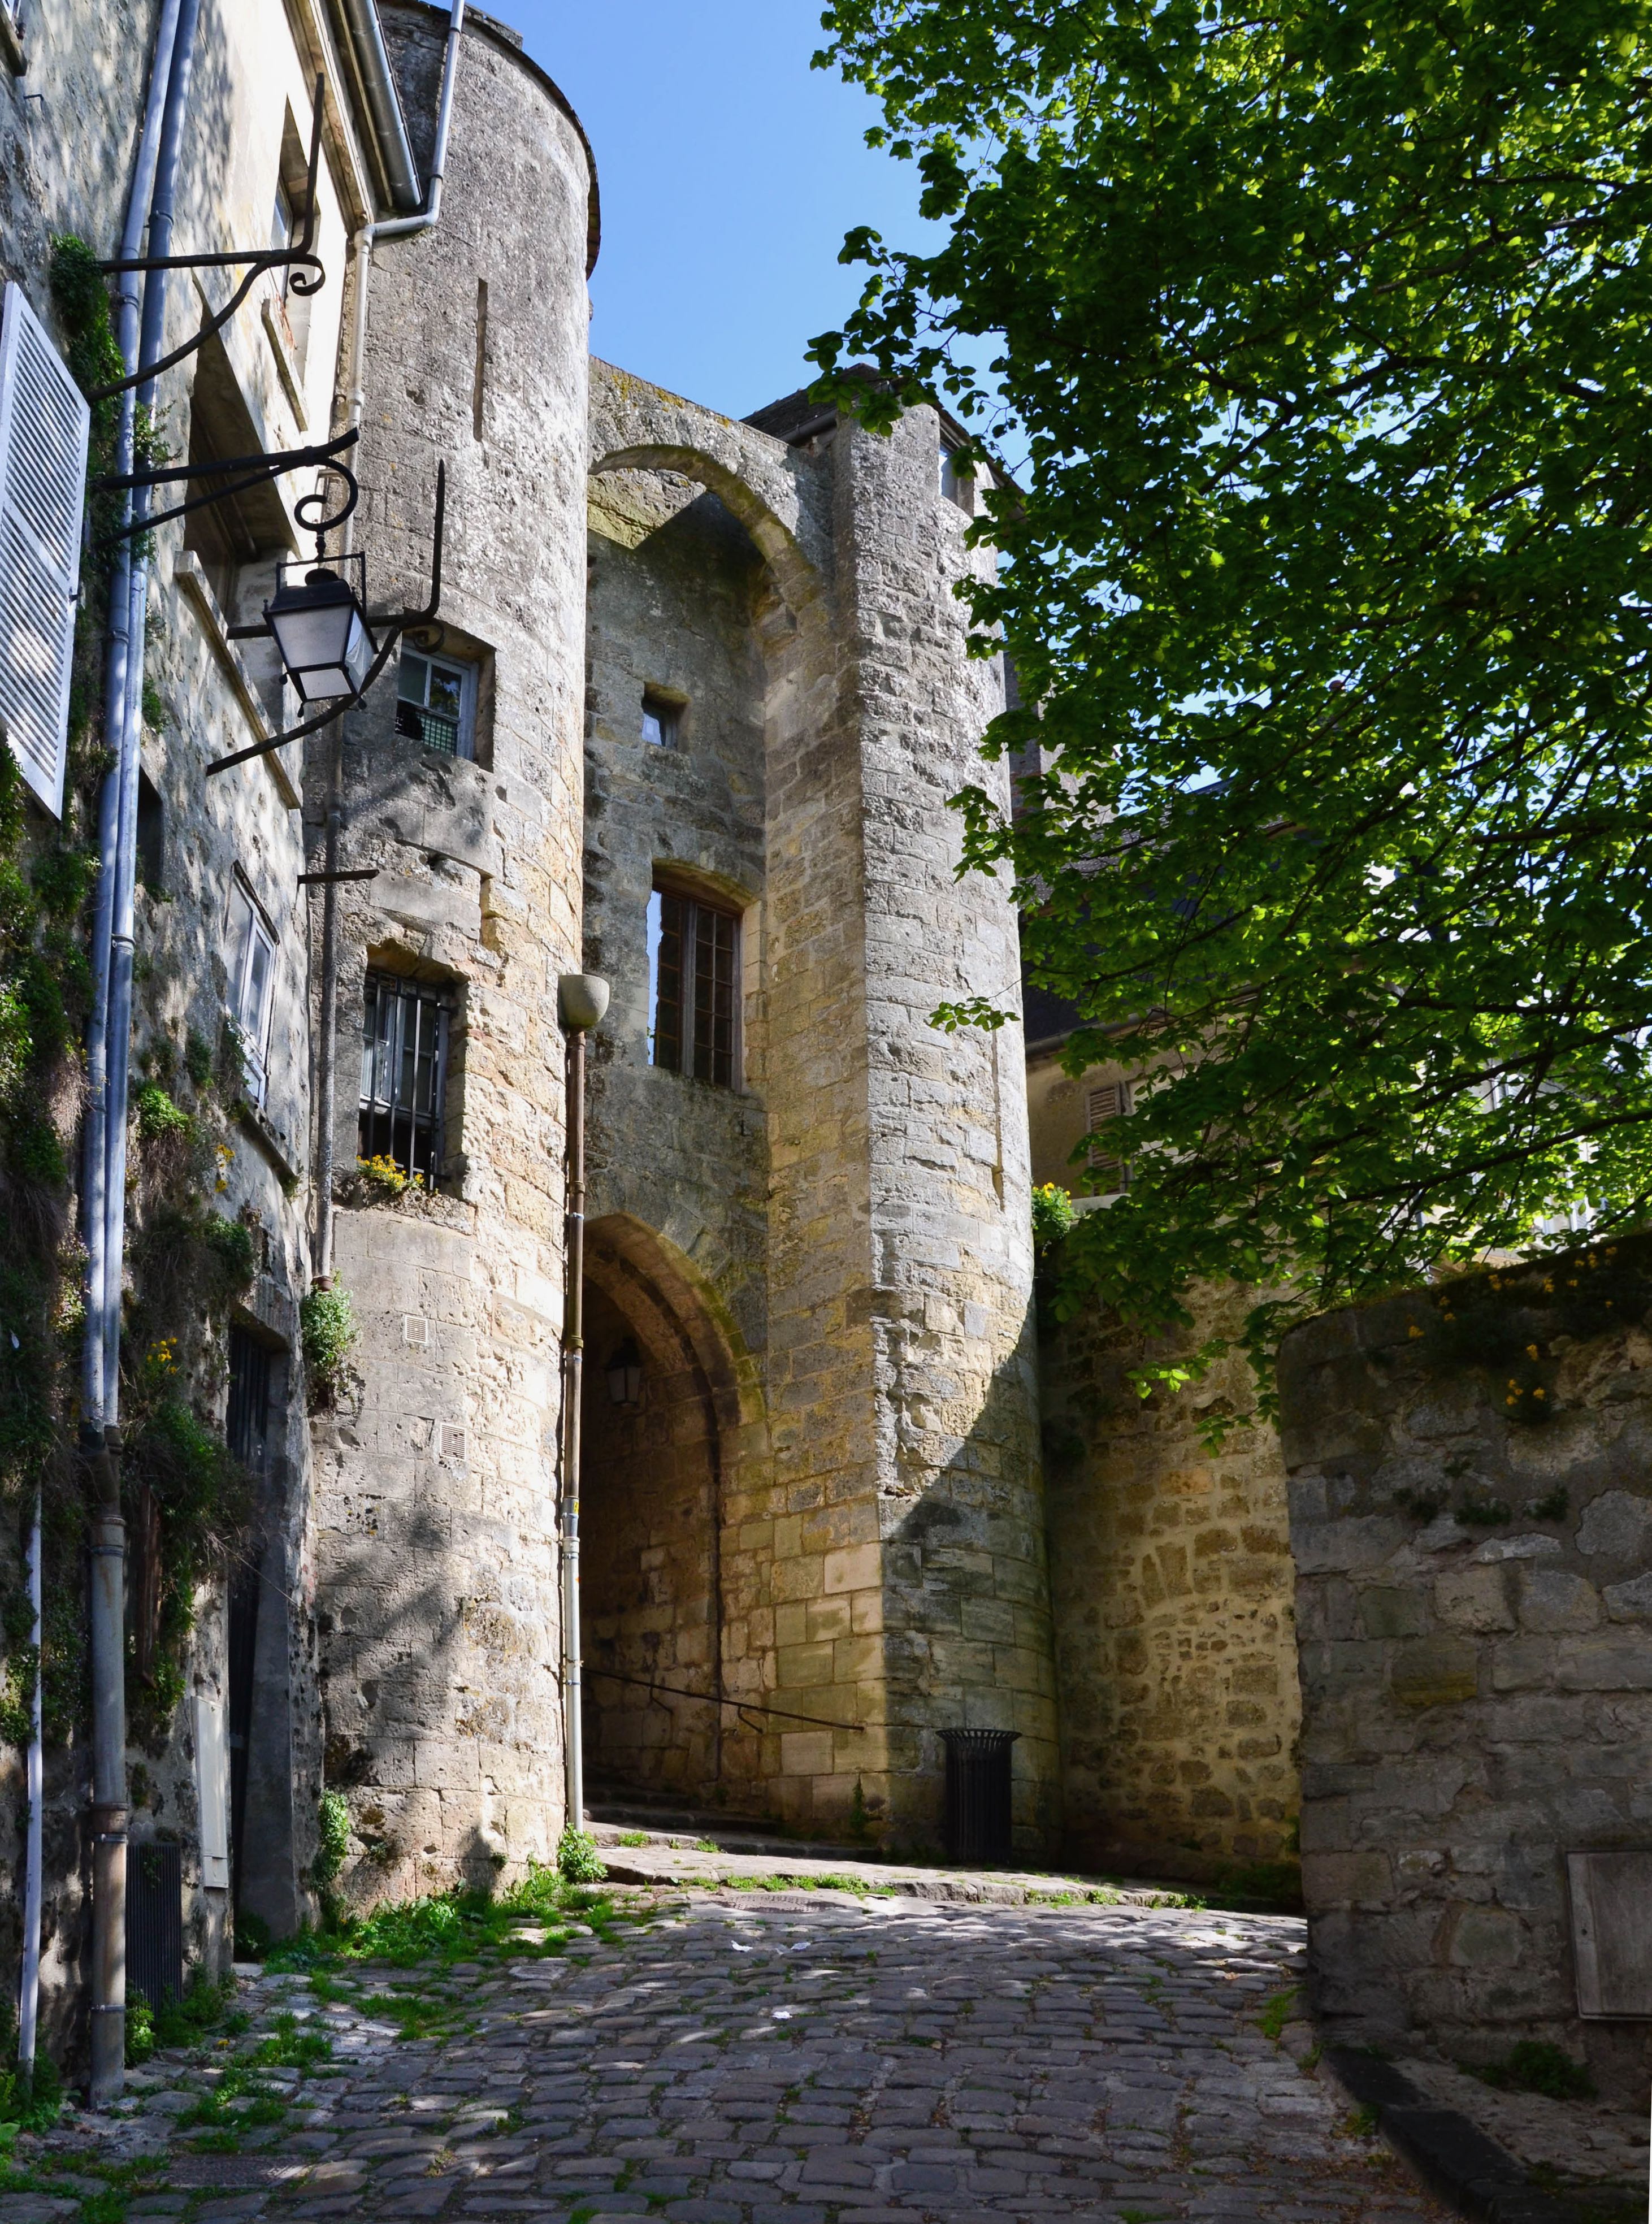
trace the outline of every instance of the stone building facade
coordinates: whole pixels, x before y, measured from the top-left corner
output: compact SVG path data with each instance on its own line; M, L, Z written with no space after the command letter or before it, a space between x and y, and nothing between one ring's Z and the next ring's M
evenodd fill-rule
M1286 1446L1261 1429L1206 1454L1190 1407L1138 1401L1108 1323L1037 1321L1031 1185L1116 1192L1103 1131L1128 1073L1064 1071L1065 1020L944 1036L929 1015L966 994L1019 1011L1017 919L1002 881L958 874L957 788L1009 778L975 754L1007 685L1001 660L968 656L959 601L972 490L946 464L956 427L920 407L885 439L796 395L738 422L589 357L586 280L600 231L594 156L566 99L503 24L411 0L201 0L174 247L260 246L299 222L316 79L325 81L314 235L327 283L308 298L271 276L159 386L160 437L192 466L355 430L359 507L327 552L363 560L375 624L429 604L438 465L447 484L440 600L347 716L220 773L213 762L286 731L300 709L259 617L281 565L308 556L296 472L155 533L144 673L126 1368L134 1451L158 1399L235 1455L249 1501L193 1573L168 1681L148 1663L144 1561L134 1561L133 1843L179 1848L188 1958L221 1969L236 1926L285 1933L317 1911L323 1880L356 1903L515 1875L552 1856L567 1814L559 1580L567 1068L558 982L588 969L615 992L590 1049L583 1438L583 1740L591 1792L772 1817L801 1833L929 1849L940 1839L946 1730L1011 1732L1015 1855L1203 1878L1283 1869L1293 1855L1302 1729L1308 1892L1327 2012L1456 2044L1472 2025L1572 2031L1556 1850L1630 1852L1648 1825L1633 1760L1645 1734L1635 1640L1649 1549L1635 1330L1536 1336L1564 1421L1521 1435L1483 1392L1440 1387L1395 1310L1306 1330L1289 1348ZM73 341L51 280L52 237L72 230L107 256L122 224L160 0L0 23L0 260L63 350ZM89 1770L79 1720L47 1753L46 1983L54 2046L84 2036ZM244 1267L222 1305L162 1318L150 1240L163 1217ZM31 805L23 863L86 847L96 818L101 715L89 681L60 822ZM325 1381L300 1324L317 1292L350 1298L356 1341ZM1482 1471L1487 1494L1528 1509L1495 1533L1416 1505ZM167 341L184 348L229 288L210 270L172 287ZM8 1954L20 1924L23 1761L9 1749L7 1783ZM323 1791L345 1799L350 1844L336 1880L316 1865ZM73 1058L58 1074L51 1116L72 1151L81 1100ZM79 668L95 678L102 608L92 591ZM13 1604L22 1498L0 1546ZM164 1540L170 1515L135 1492L129 1513ZM1237 1370L1198 1396L1244 1402Z
M927 1015L949 996L1017 994L1016 919L999 884L955 878L960 830L947 807L1004 692L1002 665L968 658L956 598L970 490L943 470L948 426L919 409L884 440L795 396L741 424L589 359L585 280L599 230L591 150L566 101L504 25L406 0L338 9L202 0L173 247L259 246L300 222L315 78L325 81L314 236L326 283L307 298L272 273L204 345L186 346L230 283L209 269L172 285L157 424L180 459L288 451L355 427L359 505L326 553L363 561L374 622L428 600L437 465L447 475L439 614L407 634L361 706L306 737L213 772L303 715L259 616L282 568L307 555L300 496L340 482L295 471L156 532L145 663L125 1374L146 1368L145 1217L185 1185L195 1229L244 1230L254 1268L222 1311L192 1317L166 1393L249 1471L253 1513L201 1564L172 1686L133 1687L133 1843L180 1847L188 1959L222 1968L235 1924L281 1934L317 1911L318 1800L343 1792L351 1834L338 1890L357 1901L509 1875L552 1856L565 1815L557 1515L566 1135L558 977L586 965L612 979L615 1003L592 1051L584 1482L589 1756L595 1781L917 1846L938 1841L945 1728L1014 1732L1015 1844L1027 1856L1059 1846L1060 1782L1033 1339L1026 1103L1009 1038L939 1035ZM66 352L50 240L71 229L106 256L121 227L161 0L39 25L25 88L79 121L77 137L41 132L15 76L3 122L4 265ZM49 1753L46 1988L60 2039L84 2033L87 1765L84 1724ZM308 1368L300 1314L317 1286L349 1295L356 1337L336 1382ZM31 818L34 852L90 839L98 780L95 706L61 823ZM211 1149L204 1185L144 1121ZM451 52L451 123L438 199L431 186ZM672 1009L661 976L697 948ZM7 1827L24 1827L19 1753Z

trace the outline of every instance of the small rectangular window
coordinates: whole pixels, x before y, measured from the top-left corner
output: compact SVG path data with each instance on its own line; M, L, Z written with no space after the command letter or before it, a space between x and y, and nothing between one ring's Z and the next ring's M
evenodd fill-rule
M643 695L641 721L641 738L646 743L664 748L677 748L679 740L682 707L680 704L650 689Z
M666 890L656 889L650 900L648 919L651 1010L650 1063L725 1088L736 1085L739 1069L739 919L735 914Z
M229 969L229 1012L243 1052L249 1091L255 1104L264 1103L268 1084L267 1062L274 973L275 940L270 926L239 879L232 885L228 914L226 946Z
M1132 1109L1132 1084L1123 1081L1097 1085L1088 1090L1087 1101L1088 1128L1093 1139L1088 1156L1088 1168L1097 1192L1103 1195L1124 1192L1129 1186L1129 1162L1108 1148L1105 1133L1109 1123L1128 1115Z
M973 515L974 508L974 480L973 475L959 470L955 446L943 444L939 457L939 490L941 496L968 513Z
M433 1190L439 1181L448 1040L447 1000L439 990L399 976L370 971L366 975L358 1124L358 1157L388 1159L409 1179Z
M451 755L470 759L475 754L476 666L435 657L404 648L400 660L395 724L397 734Z

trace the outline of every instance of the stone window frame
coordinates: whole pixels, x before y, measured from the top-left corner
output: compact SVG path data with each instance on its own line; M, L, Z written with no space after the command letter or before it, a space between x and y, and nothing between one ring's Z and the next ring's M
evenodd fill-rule
M713 888L668 864L654 868L649 897L646 1058L650 1068L737 1094L744 1094L744 954L746 906L736 894L721 888ZM695 959L703 919L727 920L733 928L727 969L730 998L727 1078L717 1077L716 1042L710 1047L711 1073L701 1074L692 1069L698 1061L697 1040L690 1051L690 1065L665 1064L656 1058L657 1011L659 1001L654 907L663 899L688 906L689 957L681 969L679 1054L695 1029L692 998Z
M449 762L474 763L480 771L494 769L495 655L492 645L456 625L442 620L405 645L409 654L464 670L469 692L462 722L467 745L451 754L398 729L400 651L393 660L397 676L394 686L386 688L381 707L369 710L369 730L395 744L431 749Z
M456 1039L462 1025L457 982L410 972L369 955L361 979L360 1035L364 1080L369 1008L376 1012L385 989L393 992L397 1001L415 1006L415 1060L426 1022L433 1022L432 1108L421 1123L416 1103L404 1108L400 1100L400 1074L394 1076L395 1096L381 1100L375 1092L370 1099L359 1081L355 1115L356 1159L388 1157L414 1185L429 1192L438 1192L454 1157L447 1134ZM405 1155L396 1150L396 1121L405 1109L408 1124L408 1147ZM414 1147L421 1131L428 1136L428 1156L421 1167ZM377 1133L374 1123L387 1119L388 1133ZM388 1149L364 1147L388 1142Z
M239 864L234 868L224 919L225 951L230 954L230 974L225 1001L227 1014L242 1052L249 1098L257 1109L264 1106L268 1089L268 1061L281 957L280 938L273 921ZM249 1015L246 1007L247 992L256 954L262 947L268 961L259 1009ZM245 908L245 920L237 920L237 906Z
M687 697L673 689L650 682L643 686L639 730L640 738L645 746L679 751L684 747L689 704ZM652 719L659 730L652 735L647 729Z

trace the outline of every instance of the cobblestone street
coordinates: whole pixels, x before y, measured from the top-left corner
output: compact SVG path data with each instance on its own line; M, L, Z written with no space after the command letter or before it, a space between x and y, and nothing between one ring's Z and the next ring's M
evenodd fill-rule
M56 2133L40 2162L61 2169L92 2151L140 2174L129 2214L222 2224L243 2217L543 2217L551 2224L653 2215L695 2224L965 2224L975 2220L1279 2219L1284 2224L1444 2216L1361 2126L1336 2087L1305 2074L1276 2041L1300 1969L1302 1928L1296 1920L1137 1907L990 1908L812 1892L638 1899L653 1919L567 1936L560 1953L533 1959L536 1929L489 1959L432 1970L271 1974L243 1990L253 2028L201 2057L159 2057L140 2074L127 2121ZM267 2063L286 2051L309 2059L258 2070L227 2107L235 2132L191 2130L203 2090L261 2044ZM66 2224L79 2203L36 2190L0 2201L0 2224ZM445 2021L446 2036L405 2038L423 2018Z

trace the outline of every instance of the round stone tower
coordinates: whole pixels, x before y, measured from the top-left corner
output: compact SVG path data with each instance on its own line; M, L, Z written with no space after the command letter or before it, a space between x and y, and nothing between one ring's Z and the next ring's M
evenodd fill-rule
M464 26L439 221L374 245L362 377L361 506L354 525L375 611L425 604L437 464L447 466L446 532L439 621L408 637L343 741L338 864L376 875L339 886L334 1271L360 1324L349 1384L314 1427L314 1596L328 1785L346 1793L355 1832L343 1887L358 1900L486 1878L552 1854L564 1820L553 1497L562 1292L564 1076L556 981L579 964L589 264L596 240L596 185L584 132L556 87L501 28L472 15ZM446 9L388 3L381 9L415 158L428 175L448 23ZM325 856L331 749L325 734L309 743L304 791L311 869ZM311 930L319 959L323 895L315 891Z

